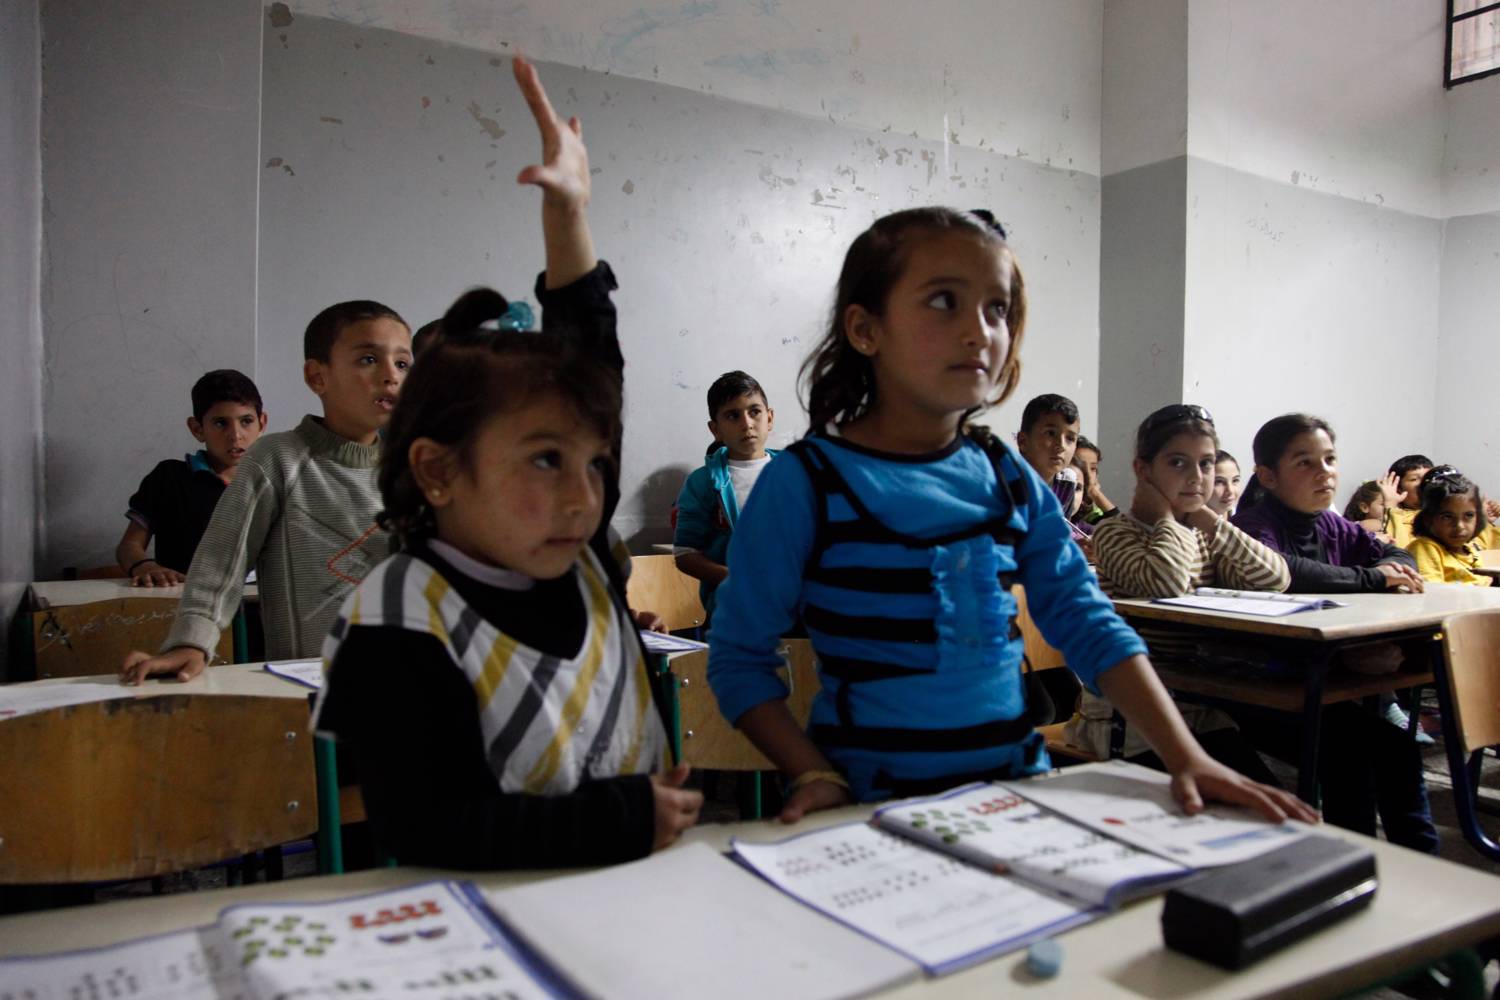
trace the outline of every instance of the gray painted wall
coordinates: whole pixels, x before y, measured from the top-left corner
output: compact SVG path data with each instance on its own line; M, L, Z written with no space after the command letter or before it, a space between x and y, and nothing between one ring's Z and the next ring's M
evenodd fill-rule
M1083 430L1102 448L1101 485L1115 504L1128 509L1135 488L1131 464L1135 426L1154 408L1183 399L1185 252L1186 231L1184 223L1188 169L1185 156L1108 175L1102 181L1102 247L1100 269L1100 372L1099 414L1082 413Z
M129 494L154 463L197 447L185 429L191 383L208 368L231 367L251 372L255 358L255 263L261 19L260 0L158 0L148 5L115 0L51 0L42 8L44 113L42 127L47 265L43 300L45 459L47 534L38 571L50 575L66 565L110 563Z
M1500 212L1447 219L1443 235L1441 293L1441 332L1435 365L1438 382L1434 460L1456 464L1492 496L1500 497L1500 428L1497 424L1494 391L1495 360L1500 354L1500 225Z
M1214 412L1223 445L1247 464L1254 432L1267 419L1287 411L1311 411L1327 418L1337 431L1342 477L1338 498L1339 507L1362 480L1381 475L1394 457L1435 448L1433 416L1437 405L1437 376L1431 347L1437 343L1442 222L1438 220L1270 180L1190 157L1188 176L1184 382L1186 398L1207 404ZM1454 432L1446 429L1440 440L1452 440Z
M35 544L38 522L37 489L42 427L40 401L40 318L41 174L39 125L41 93L39 14L37 0L0 0L0 143L0 274L0 345L6 361L0 365L0 622L7 630L27 583L35 578ZM7 676L6 643L0 638L0 680Z
M700 463L706 439L704 392L721 371L742 367L763 381L778 412L777 437L784 442L805 427L793 387L797 368L820 334L845 248L874 217L901 208L934 202L993 207L1011 230L1033 302L1020 398L995 416L995 426L1013 430L1025 397L1042 391L1066 391L1092 414L1096 405L1098 222L1098 178L963 146L842 127L802 116L741 105L689 90L556 65L542 65L542 76L561 113L582 117L595 171L592 218L599 249L620 275L621 331L627 361L626 454L617 527L637 545L668 538L667 514L687 470ZM513 176L539 154L535 131L504 62L485 52L299 14L291 24L267 27L262 129L258 376L276 427L287 426L315 402L301 384L300 332L314 312L337 300L369 296L387 301L415 325L435 316L465 287L490 282L512 296L528 294L541 263L537 191L515 186Z

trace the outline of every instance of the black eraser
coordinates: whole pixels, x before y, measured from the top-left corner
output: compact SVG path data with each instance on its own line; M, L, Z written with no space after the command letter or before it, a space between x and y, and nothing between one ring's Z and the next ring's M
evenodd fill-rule
M1230 970L1243 967L1369 905L1378 887L1374 854L1364 847L1329 837L1308 835L1292 844L1241 863L1214 869L1189 879L1167 893L1161 919L1166 946Z

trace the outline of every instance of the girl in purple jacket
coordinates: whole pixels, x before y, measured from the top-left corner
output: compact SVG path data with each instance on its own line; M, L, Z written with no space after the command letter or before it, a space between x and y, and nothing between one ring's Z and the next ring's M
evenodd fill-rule
M1231 522L1252 537L1284 555L1292 575L1288 592L1319 593L1378 592L1418 592L1424 589L1412 556L1330 509L1339 480L1333 429L1322 419L1304 414L1287 414L1267 422L1254 437L1255 497L1251 506L1242 506ZM1319 753L1319 772L1325 821L1373 836L1377 809L1389 841L1429 853L1437 853L1437 837L1427 800L1420 755L1412 737L1379 717L1377 706L1343 703L1325 707ZM1263 749L1282 757L1295 742L1298 720L1237 717L1243 731Z

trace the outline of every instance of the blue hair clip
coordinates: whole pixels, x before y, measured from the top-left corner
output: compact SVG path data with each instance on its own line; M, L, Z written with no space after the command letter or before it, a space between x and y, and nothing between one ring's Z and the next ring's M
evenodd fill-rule
M479 325L481 329L496 331L529 332L534 328L535 318L533 310L526 301L513 301L508 304L507 312L499 317L486 321Z

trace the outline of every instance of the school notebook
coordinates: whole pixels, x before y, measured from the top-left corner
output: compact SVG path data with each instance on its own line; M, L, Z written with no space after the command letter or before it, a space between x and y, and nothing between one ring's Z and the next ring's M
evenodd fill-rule
M1325 598L1270 592L1243 591L1199 586L1191 595L1154 599L1154 603L1268 617L1280 617L1304 611L1346 607L1344 603Z
M321 659L267 662L264 666L265 671L281 678L316 690L323 686L323 675Z
M734 853L753 870L807 905L905 954L936 976L945 974L1092 920L1128 900L1161 891L1199 869L1244 860L1304 836L1308 828L1295 824L1271 824L1243 810L1214 807L1190 818L1171 799L1169 776L1118 760L1016 782L966 785L939 796L899 801L878 809L869 824L845 824L763 845L734 840Z
M273 1000L277 998L358 996L426 1000L467 996L530 1000L574 997L569 988L525 953L485 908L476 888L447 880L325 903L249 904L227 907L213 925L144 938L108 947L45 956L0 959L0 995L15 997L131 997L154 1000Z
M492 909L582 994L613 1000L780 1000L825 1000L861 996L920 976L916 965L896 953L806 909L725 856L702 844L676 846L636 862L485 893Z

